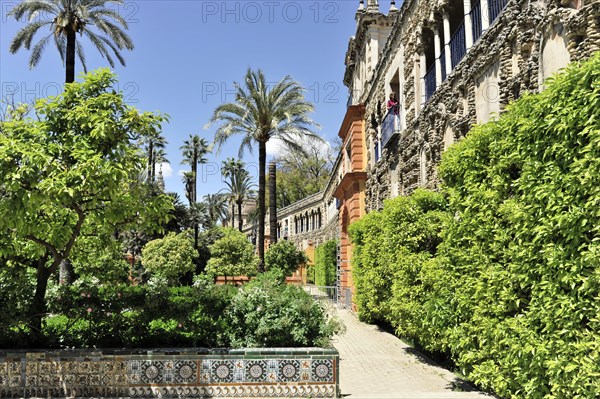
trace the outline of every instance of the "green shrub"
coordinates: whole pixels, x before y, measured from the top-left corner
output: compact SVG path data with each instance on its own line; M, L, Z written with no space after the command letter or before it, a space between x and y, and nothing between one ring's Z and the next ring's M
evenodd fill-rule
M314 267L315 283L318 286L333 286L336 280L337 260L337 243L335 240L331 240L317 247L315 251L315 263Z
M498 121L474 128L468 137L446 153L440 169L457 219L449 227L444 245L448 261L445 285L453 287L457 324L450 343L458 364L471 379L505 397L518 398L585 398L600 397L599 333L600 329L600 256L600 212L600 54L584 64L568 66L566 72L551 79L543 93L525 96L510 106Z
M281 240L276 243L271 245L265 255L265 266L266 270L280 270L284 276L290 276L303 264L308 263L308 258L304 252L304 251L297 249L295 245L289 241L285 240Z
M144 267L156 276L167 279L171 282L175 282L186 273L193 271L195 268L193 261L197 254L192 240L186 232L178 234L171 233L160 239L154 240L147 243L142 250L142 262Z
M258 259L254 252L254 247L248 240L244 234L233 228L222 228L223 236L217 240L209 247L211 256L207 264L206 270L207 274L215 276L247 276L255 274L258 263Z
M60 286L50 308L54 316L46 320L45 333L49 338L51 346L88 347L143 347L196 346L219 347L228 345L227 327L229 323L224 317L225 309L229 306L236 291L234 287L209 284L197 284L191 287L145 286L135 286L119 285L99 287L92 284L82 283L72 287Z
M432 337L423 334L423 330L430 327L424 317L425 307L435 300L432 286L438 273L434 258L441 240L441 232L450 217L445 199L441 194L419 189L410 196L397 198L386 201L383 211L370 213L359 221L351 225L349 232L354 246L353 259L353 276L356 287L356 299L361 319L372 322L381 321L391 324L399 334L414 341L430 350L445 351L435 333Z
M342 325L337 319L329 317L325 309L321 303L313 300L309 294L299 287L288 285L273 277L272 272L268 272L259 276L249 284L241 288L227 311L227 315L230 325L230 342L233 347L294 347L329 346L331 337L342 329Z

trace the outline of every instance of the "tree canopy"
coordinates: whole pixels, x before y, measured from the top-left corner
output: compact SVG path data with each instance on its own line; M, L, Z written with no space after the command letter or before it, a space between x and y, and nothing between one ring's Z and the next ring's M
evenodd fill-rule
M40 100L35 105L36 120L22 114L0 123L0 174L4 177L0 183L0 259L4 265L26 265L37 269L37 284L33 314L40 315L44 313L44 298L48 277L54 273L62 260L68 258L83 230L92 233L114 231L135 223L141 229L156 230L167 218L173 202L167 195L148 195L149 186L140 178L144 165L144 155L134 144L141 134L160 129L165 116L152 113L143 113L126 105L121 94L114 92L115 76L106 69L86 75L82 83L70 83L59 96Z

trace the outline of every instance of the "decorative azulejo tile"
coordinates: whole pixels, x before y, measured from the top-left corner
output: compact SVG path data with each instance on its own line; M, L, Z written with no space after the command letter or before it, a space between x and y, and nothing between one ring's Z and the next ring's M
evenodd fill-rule
M254 383L259 382L265 382L267 379L267 362L263 360L248 360L245 364L245 373L246 381Z
M334 382L334 377L333 363L331 360L323 359L316 359L318 360L313 360L312 365L312 380L320 382Z
M165 371L164 365L162 362L152 361L143 361L140 365L141 370L140 374L141 378L141 382L145 384L159 384L163 382Z
M296 360L281 360L279 364L279 380L285 382L294 382L299 381L300 377L300 361Z
M211 367L210 378L211 382L222 383L231 383L234 378L234 361L228 360L219 361L211 361Z

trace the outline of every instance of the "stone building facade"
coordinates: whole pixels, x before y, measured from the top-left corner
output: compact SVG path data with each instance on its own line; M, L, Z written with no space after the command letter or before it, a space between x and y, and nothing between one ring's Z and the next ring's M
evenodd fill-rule
M365 104L366 138L369 156L366 204L368 210L382 208L384 199L410 193L417 187L437 188L439 180L436 170L444 150L455 141L465 136L475 124L484 123L503 111L507 104L526 92L536 92L543 88L545 79L572 61L583 59L600 49L600 3L596 0L407 0L398 11L393 1L387 16L380 13L378 1L369 0L367 8L359 7L357 35L351 39L346 59L347 70L344 81L350 90L352 103ZM378 55L365 58L371 43L362 38L362 31L379 32L388 30L392 20L392 28ZM386 101L392 91L398 93L399 111L396 116L387 110Z

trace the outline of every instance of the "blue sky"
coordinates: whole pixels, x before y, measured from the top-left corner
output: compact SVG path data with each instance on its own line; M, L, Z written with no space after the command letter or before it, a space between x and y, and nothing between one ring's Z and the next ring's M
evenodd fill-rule
M319 133L330 142L335 138L345 112L348 89L343 85L344 59L349 39L356 31L354 17L358 4L356 0L333 1L259 1L144 0L126 1L124 5L114 7L129 23L129 34L135 44L135 50L123 52L127 67L115 66L120 88L129 103L144 111L159 111L170 116L170 123L164 126L163 133L168 140L167 151L172 171L165 179L167 190L184 194L179 171L190 168L181 164L180 147L188 134L199 134L212 142L214 130L204 128L216 106L221 103L233 101L233 81L241 81L248 67L264 69L268 81L277 81L289 74L306 89L306 98L316 104L313 118L321 127ZM30 52L22 48L15 56L8 52L11 39L24 24L6 15L19 0L0 0L1 23L0 28L0 80L2 98L14 92L15 101L31 102L32 98L58 94L64 82L64 69L53 43L48 45L38 66L29 71L28 62ZM231 140L218 154L211 154L199 178L198 192L200 197L208 193L214 193L223 187L218 169L225 158L238 155L239 140ZM108 65L91 44L84 39L88 70ZM258 155L256 151L243 157L246 162L256 164ZM77 60L77 74L83 70Z

